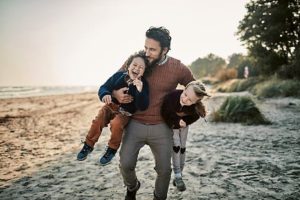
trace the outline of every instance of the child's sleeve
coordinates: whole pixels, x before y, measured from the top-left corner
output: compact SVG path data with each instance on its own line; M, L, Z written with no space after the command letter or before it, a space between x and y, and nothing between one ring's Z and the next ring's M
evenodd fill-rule
M186 122L187 125L189 125L197 121L200 117L196 112L194 114L190 115L189 115L182 117L182 120Z
M116 81L118 76L119 77L121 74L121 72L118 72L116 73L112 76L102 85L100 87L98 91L98 95L100 100L101 101L104 96L107 95L112 95L112 92L114 88L114 84Z
M135 101L135 105L137 109L142 111L147 109L149 105L149 87L148 82L144 79L142 79L143 83L143 88L141 92L139 92L136 88L135 93L134 99Z
M167 125L171 128L178 127L180 127L179 122L181 118L176 113L176 106L174 103L175 96L174 98L171 93L164 98L164 100L161 109L161 113L162 117Z

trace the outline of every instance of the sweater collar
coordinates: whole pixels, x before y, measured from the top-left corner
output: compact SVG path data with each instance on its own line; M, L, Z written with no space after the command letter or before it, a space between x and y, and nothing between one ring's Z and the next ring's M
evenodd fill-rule
M162 65L166 63L167 62L169 57L166 55L164 59L159 62L158 61L158 65Z

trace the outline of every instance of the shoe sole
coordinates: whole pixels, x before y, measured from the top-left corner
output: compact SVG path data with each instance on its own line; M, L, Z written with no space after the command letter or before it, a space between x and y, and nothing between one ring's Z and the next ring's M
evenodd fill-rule
M86 157L82 159L78 159L77 157L77 161L83 161L87 159L87 157Z
M175 179L173 182L173 186L175 186L178 190L182 192L186 190L186 186L185 188L179 188L176 186Z
M99 165L104 166L109 165L112 161L112 160L104 164L99 161L99 163L98 161Z

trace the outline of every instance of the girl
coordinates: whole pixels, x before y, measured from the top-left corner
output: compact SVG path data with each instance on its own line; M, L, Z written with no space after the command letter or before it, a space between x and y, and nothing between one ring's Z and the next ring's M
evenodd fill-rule
M173 170L175 174L175 178L173 182L174 186L176 186L179 191L184 191L186 187L182 179L182 173L184 165L185 159L186 142L188 131L188 126L197 120L201 117L204 118L206 114L205 108L201 101L204 96L209 96L206 92L206 90L202 82L198 81L193 81L188 84L184 90L176 90L172 92L165 96L162 106L161 113L163 118L168 126L173 129L173 154L172 156Z

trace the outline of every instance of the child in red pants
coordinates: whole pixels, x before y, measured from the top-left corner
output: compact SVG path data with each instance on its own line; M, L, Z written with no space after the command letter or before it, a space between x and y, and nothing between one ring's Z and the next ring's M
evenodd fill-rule
M104 127L105 127L113 120L119 123L111 123L111 130L113 136L114 134L113 140L110 141L105 153L100 159L100 164L105 165L111 161L120 145L123 131L129 120L129 117L137 110L146 110L149 104L149 88L148 84L143 76L147 66L147 60L142 51L129 57L126 64L127 72L120 71L116 73L105 82L100 88L98 94L101 101L106 104L99 110L98 114L92 122L92 124L89 130L83 147L77 156L77 160L81 161L87 158L88 154L92 152L95 144L98 140ZM120 104L116 99L112 97L112 91L125 87L129 88L125 92L133 97L133 101L126 104Z

